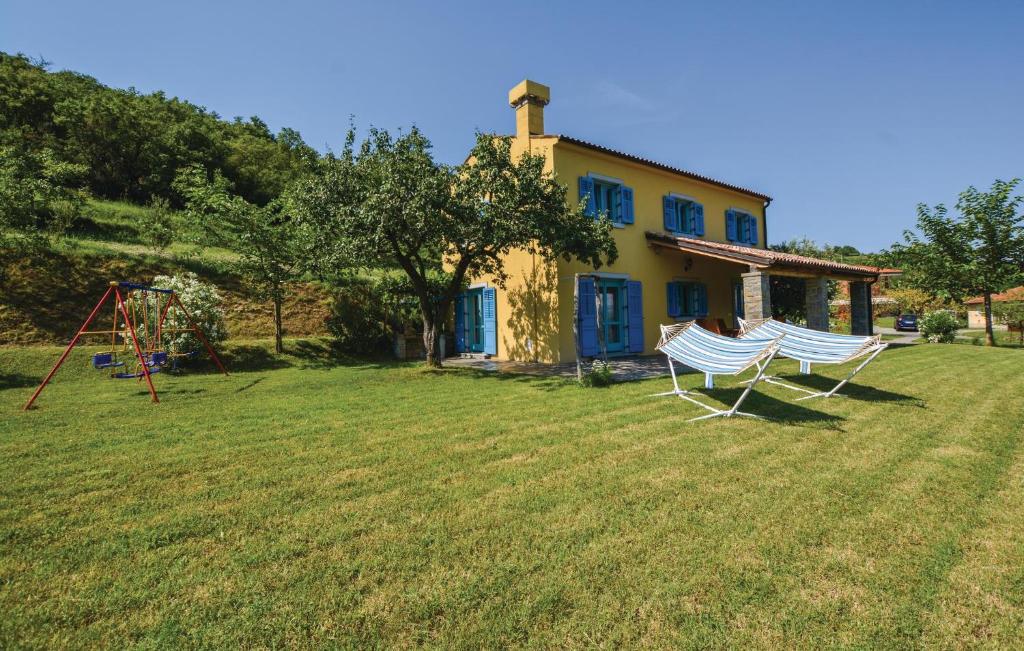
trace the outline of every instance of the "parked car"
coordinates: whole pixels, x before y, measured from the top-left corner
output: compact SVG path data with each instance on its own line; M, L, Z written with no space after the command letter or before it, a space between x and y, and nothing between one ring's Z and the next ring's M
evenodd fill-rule
M894 321L894 328L898 331L918 331L918 316L913 314L905 314L897 317Z

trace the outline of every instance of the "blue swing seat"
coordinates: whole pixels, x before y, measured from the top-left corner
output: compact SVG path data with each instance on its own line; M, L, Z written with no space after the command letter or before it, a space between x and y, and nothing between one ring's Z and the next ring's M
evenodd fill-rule
M142 371L137 372L125 372L115 373L111 375L111 378L116 379L131 379L144 377L145 373ZM149 375L154 375L160 371L160 367L153 367L149 369Z
M100 370L104 369L124 366L124 362L114 361L112 353L98 353L93 355L92 362L94 368Z

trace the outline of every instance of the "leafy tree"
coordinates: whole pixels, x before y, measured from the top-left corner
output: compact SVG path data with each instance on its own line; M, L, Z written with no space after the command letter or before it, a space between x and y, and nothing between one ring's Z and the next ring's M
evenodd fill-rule
M887 290L887 296L896 302L901 312L922 315L927 311L940 308L942 301L937 300L935 296L921 289L912 287L900 287Z
M285 128L275 136L259 118L223 120L216 113L160 92L142 94L131 88L125 90L109 88L91 77L70 71L48 72L46 63L0 52L0 133L7 134L35 153L47 148L57 160L86 166L88 188L97 196L146 203L156 196L175 201L172 185L179 169L196 164L221 173L233 183L234 192L253 204L264 205L281 195L286 185L309 171L320 155L303 142L299 132Z
M166 250L173 243L176 233L176 227L174 213L171 208L168 200L161 197L155 197L150 201L149 210L144 211L140 222L140 226L145 238L153 252L159 254Z
M1012 196L1020 179L1015 179L1008 182L996 180L988 193L970 187L960 194L956 207L961 216L949 217L946 207L941 204L931 208L923 204L918 206L918 228L921 232L920 236L910 231L905 232L905 244L893 246L893 253L902 260L908 280L911 284L957 302L980 293L984 299L986 341L989 346L996 345L992 324L992 294L1006 290L1019 282L1024 272L1024 215L1019 212L1024 197Z
M1016 330L1019 335L1021 344L1024 345L1024 300L1020 301L1009 301L997 303L993 306L992 312L995 319L1004 324L1011 330ZM1020 297L1024 299L1024 294Z
M272 301L274 315L275 349L278 354L283 352L282 304L287 294L287 284L298 277L301 271L299 262L304 258L295 234L296 222L286 213L283 200L274 200L265 206L257 206L230 192L230 183L217 172L211 181L199 165L183 170L175 185L186 199L187 212L193 222L206 230L207 238L240 254L234 268L249 282L259 298ZM209 224L218 224L217 228L210 228Z
M76 215L84 201L84 194L76 189L85 170L80 166L58 160L49 149L34 151L19 144L4 144L0 141L0 248L24 252L42 245L46 234L61 235Z
M385 130L372 129L357 151L354 131L350 130L342 156L325 160L317 176L299 185L291 200L321 271L344 265L363 267L399 267L407 274L419 306L428 366L441 366L437 350L437 331L469 277L488 275L501 287L507 279L502 259L512 249L525 249L549 259L560 257L581 259L596 267L617 257L610 221L585 217L583 205L567 202L566 189L544 171L544 157L527 154L513 161L510 140L479 133L467 164L451 168L434 162L428 139L416 128L395 138ZM445 274L445 281L438 290L431 281L431 276Z

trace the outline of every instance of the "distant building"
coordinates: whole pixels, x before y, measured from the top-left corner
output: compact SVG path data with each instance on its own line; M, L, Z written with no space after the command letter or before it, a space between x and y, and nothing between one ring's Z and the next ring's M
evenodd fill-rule
M966 300L964 303L967 310L968 324L968 328L985 328L984 303L984 298L980 296ZM1011 302L1024 302L1024 286L1020 286L992 296L992 303Z

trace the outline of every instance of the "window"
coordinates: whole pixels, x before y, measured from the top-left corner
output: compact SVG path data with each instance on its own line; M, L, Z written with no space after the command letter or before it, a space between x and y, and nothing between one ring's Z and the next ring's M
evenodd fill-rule
M726 211L726 233L728 241L736 243L757 246L759 241L758 232L758 219L753 215L740 211L731 209Z
M704 219L703 206L695 201L685 198L666 195L663 199L664 227L667 231L689 235L704 236Z
M615 223L621 223L621 202L619 189L621 186L600 181L594 181L594 192L597 215L606 214L611 221Z
M708 313L706 287L703 283L688 281L675 281L667 284L668 300L668 315L672 317L691 318L706 317Z
M595 218L605 215L614 223L622 225L634 223L633 190L620 182L602 177L588 176L579 177L579 198L587 200L585 214Z

